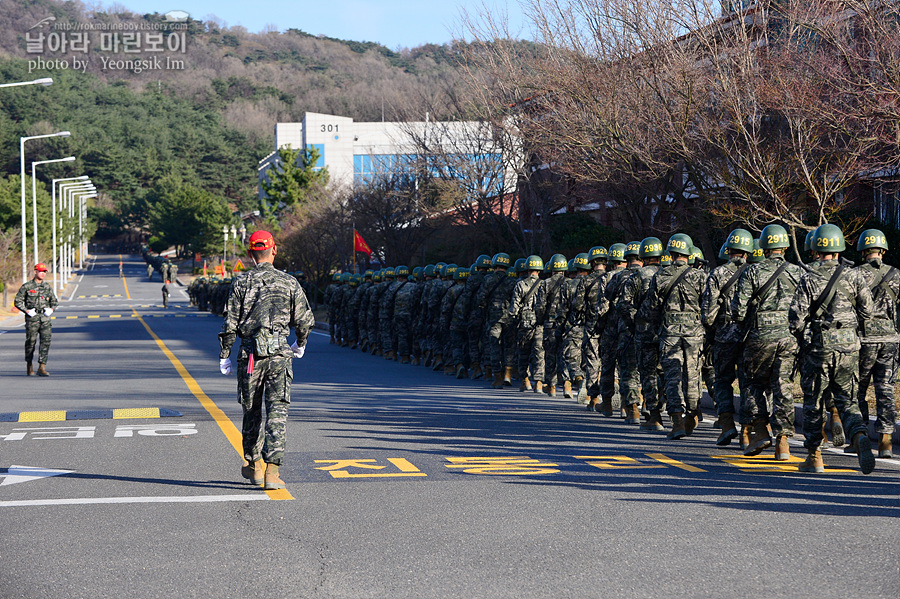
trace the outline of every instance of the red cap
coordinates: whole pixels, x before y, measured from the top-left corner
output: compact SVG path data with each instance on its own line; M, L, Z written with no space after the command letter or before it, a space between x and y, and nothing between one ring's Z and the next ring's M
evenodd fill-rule
M35 272L36 271L47 272L48 270L47 266L43 263L37 263L34 267Z
M275 244L273 237L268 231L258 230L251 235L249 241L249 250L265 250L273 248Z

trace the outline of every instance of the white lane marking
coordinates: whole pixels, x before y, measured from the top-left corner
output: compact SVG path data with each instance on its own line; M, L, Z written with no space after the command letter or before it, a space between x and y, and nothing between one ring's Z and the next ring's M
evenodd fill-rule
M74 472L67 470L59 470L37 467L13 465L8 468L6 475L1 483L0 481L0 486L8 485L31 481L49 477L57 476Z
M258 494L224 495L152 497L119 497L97 498L52 499L40 500L0 501L0 508L7 507L19 507L65 505L110 504L151 503L197 503L243 501L266 501L271 499L267 494Z
M328 334L313 330L309 332L312 334L315 334L323 336L330 337L330 335Z

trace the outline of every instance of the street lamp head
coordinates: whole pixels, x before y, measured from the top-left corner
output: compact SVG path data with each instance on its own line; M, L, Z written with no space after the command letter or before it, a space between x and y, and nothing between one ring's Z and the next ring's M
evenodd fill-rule
M34 81L33 83L45 86L49 86L53 84L53 79L48 77L46 78L40 78Z
M60 132L53 134L53 136L64 137L68 137L72 134L68 131L64 131Z

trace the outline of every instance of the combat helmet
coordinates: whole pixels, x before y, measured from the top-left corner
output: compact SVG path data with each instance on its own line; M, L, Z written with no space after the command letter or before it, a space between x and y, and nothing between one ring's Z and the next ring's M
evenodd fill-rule
M860 235L857 244L857 250L862 253L868 250L875 249L880 249L884 251L888 251L888 243L885 235L881 230L875 229L866 229Z
M626 245L621 243L617 243L610 246L608 253L608 261L613 262L625 262L625 257Z
M341 274L341 282L344 283L349 283L351 279L351 273L347 272Z
M573 263L576 270L582 270L587 271L592 269L589 263L589 257L588 253L578 253L573 260Z
M693 265L698 261L705 261L704 255L701 249L696 246L692 246L691 250L691 254L689 256L689 264Z
M669 266L672 264L672 260L671 256L668 252L664 252L660 258L660 266L662 267Z
M364 278L369 277L373 277L374 273L374 270L372 269L367 269L364 273Z
M804 251L809 252L813 251L812 243L812 239L815 233L815 228L807 233L804 243Z
M626 249L624 255L626 258L630 256L639 256L639 252L641 243L640 241L631 241L626 244Z
M727 251L729 249L726 241L721 247L718 254L718 259L725 261L729 260L729 255ZM752 253L752 236L751 239L751 248L750 253Z
M765 260L765 256L762 249L760 247L760 243L759 239L753 239L753 250L748 260L749 263L756 263L761 262Z
M749 254L753 252L753 237L751 233L745 229L741 228L737 228L730 233L723 247L725 249L739 251Z
M844 236L840 228L833 224L823 224L816 229L811 242L812 250L819 253L839 253L846 250L846 246Z
M410 273L408 266L402 265L394 268L394 273L395 277L407 277Z
M666 250L671 254L676 253L686 257L690 256L693 245L691 238L687 234L679 233L675 233L668 241Z
M574 273L576 270L574 263L574 257L573 259L569 259L567 263L566 270L567 273Z
M588 253L590 262L594 262L596 260L607 260L608 256L608 250L603 246L595 246L590 249Z
M469 268L457 268L453 274L453 280L456 281L465 280L469 276L470 272Z
M474 265L477 268L482 268L486 269L491 267L491 262L492 262L490 257L484 254L477 256Z
M567 262L565 256L561 254L557 253L552 256L550 262L548 263L550 272L565 272L567 268Z
M525 268L527 270L533 270L540 271L544 269L544 265L543 261L539 256L535 255L531 255L526 259Z
M790 243L788 234L785 228L778 224L770 224L763 228L760 235L760 248L764 250L779 249L784 249L790 247Z
M341 273L337 273L337 272L333 274L332 279L333 282L341 282Z
M650 236L643 239L640 243L638 256L642 259L649 257L658 257L662 256L664 249L661 241L659 238Z
M458 268L458 265L452 263L445 265L442 269L441 275L448 278L452 278Z
M523 270L526 260L525 258L521 258L516 260L512 269L517 274L523 271Z
M507 253L501 252L495 254L491 260L491 266L497 268L495 267L509 268L511 262L510 257Z
M427 264L423 270L423 275L429 277L433 277L437 276L436 271L436 267L432 264Z
M384 269L383 270L383 276L385 279L389 278L393 278L395 277L395 273L393 267L389 267Z
M414 266L412 273L416 280L419 281L423 280L423 267L419 266L415 267Z
M373 273L373 282L378 283L380 283L383 279L383 272L381 268Z

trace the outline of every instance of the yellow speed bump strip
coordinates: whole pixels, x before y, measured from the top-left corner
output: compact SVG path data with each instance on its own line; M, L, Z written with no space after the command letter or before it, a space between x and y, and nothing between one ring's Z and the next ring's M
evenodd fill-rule
M134 314L173 365L192 393L211 416L218 425L239 456L243 456L242 439L241 434L224 412L209 398L176 356L153 331L140 315L135 310ZM285 489L281 490L264 491L272 500L293 500L293 496Z

